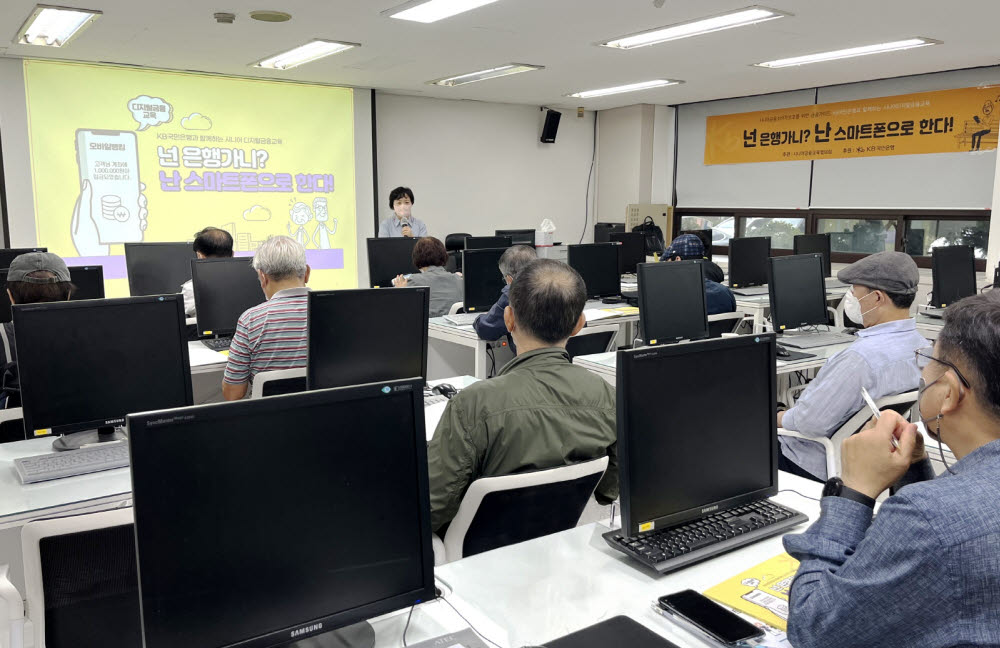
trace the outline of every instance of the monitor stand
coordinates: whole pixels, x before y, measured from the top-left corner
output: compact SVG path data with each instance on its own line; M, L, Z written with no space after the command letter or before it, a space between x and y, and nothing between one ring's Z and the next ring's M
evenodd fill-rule
M103 426L94 430L90 430L61 436L53 442L52 446L54 450L59 451L76 450L85 445L100 443L120 441L126 439L126 435L117 428L113 426Z
M359 623L326 633L306 638L286 644L283 648L373 648L375 644L375 630L368 621Z

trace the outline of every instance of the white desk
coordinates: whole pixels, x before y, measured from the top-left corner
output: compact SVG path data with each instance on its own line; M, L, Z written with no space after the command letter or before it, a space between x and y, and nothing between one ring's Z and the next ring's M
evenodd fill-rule
M932 342L936 340L939 336L944 324L944 319L928 317L924 312L927 308L921 305L918 310L915 320L918 333Z
M769 295L766 293L762 295L742 296L734 293L737 311L743 311L748 317L752 317L754 325L753 333L763 333L765 329L766 319L769 314L770 308ZM846 286L827 287L827 304L839 304L850 288Z
M609 529L601 524L590 524L557 534L470 557L436 568L437 575L453 589L452 602L473 625L485 632L487 628L504 628L506 636L489 636L503 646L538 645L619 614L627 615L680 646L701 648L708 645L672 625L649 608L658 596L689 588L703 591L748 568L781 553L783 549L780 537L768 539L665 576L656 575L609 547L600 536ZM785 491L774 499L809 515L811 522L819 516L819 503ZM823 485L779 472L780 488L791 488L811 497L819 497ZM800 533L806 526L793 528L792 533Z
M200 341L189 341L188 345L193 395L193 400L196 405L223 401L221 389L222 378L228 359L227 355L210 349Z

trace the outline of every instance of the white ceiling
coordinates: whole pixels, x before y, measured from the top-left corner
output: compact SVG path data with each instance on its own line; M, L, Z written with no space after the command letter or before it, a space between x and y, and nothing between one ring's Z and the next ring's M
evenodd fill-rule
M62 49L11 44L16 32L35 5L35 0L0 1L0 53L6 56L72 59L366 87L403 94L509 103L603 109L639 103L677 104L1000 63L1000 0L761 0L762 5L793 13L793 17L629 51L618 51L592 45L605 39L748 6L753 0L667 0L662 8L655 8L652 0L504 0L434 24L411 23L382 16L381 11L403 3L396 0L275 0L271 3L211 0L61 0L57 3L102 10L105 15ZM779 70L750 67L752 63L796 55L901 39L919 35L943 41L939 46ZM314 37L362 43L362 47L282 73L247 67L249 63L300 44ZM426 81L510 62L544 65L546 70L452 88L425 85ZM564 94L662 77L686 80L684 85L590 100L564 98ZM250 20L249 10L265 8L292 13L289 23L271 24ZM217 24L211 15L219 10L238 14L235 25Z

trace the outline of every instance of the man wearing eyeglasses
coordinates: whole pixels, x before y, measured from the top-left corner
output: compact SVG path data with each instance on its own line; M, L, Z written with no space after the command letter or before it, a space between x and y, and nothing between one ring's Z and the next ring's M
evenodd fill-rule
M790 589L788 639L797 648L827 646L892 648L1000 645L1000 291L966 298L946 310L944 326L935 346L915 352L921 370L919 416L931 438L949 448L958 461L949 467L940 449L948 473L935 480L920 431L895 412L885 411L864 430L843 442L843 476L828 481L821 504L821 518L803 534L785 536L785 549L802 563ZM895 483L896 493L883 503L873 522L874 499Z
M919 282L918 267L908 254L897 252L883 252L866 257L840 271L837 279L852 286L845 298L845 311L852 320L863 325L854 343L831 357L791 409L777 414L777 426L808 436L830 438L852 417L865 407L860 391L864 387L874 399L910 392L917 388L919 374L912 352L929 344L917 331L909 310L915 298ZM780 436L779 469L818 481L824 481L827 477L824 447L810 440Z

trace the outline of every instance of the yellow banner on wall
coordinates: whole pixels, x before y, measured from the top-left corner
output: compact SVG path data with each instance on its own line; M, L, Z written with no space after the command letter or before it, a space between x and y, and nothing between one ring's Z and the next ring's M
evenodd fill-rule
M888 97L707 117L704 164L709 165L938 153L955 153L997 149L1000 124L1000 88L994 86L936 91Z

